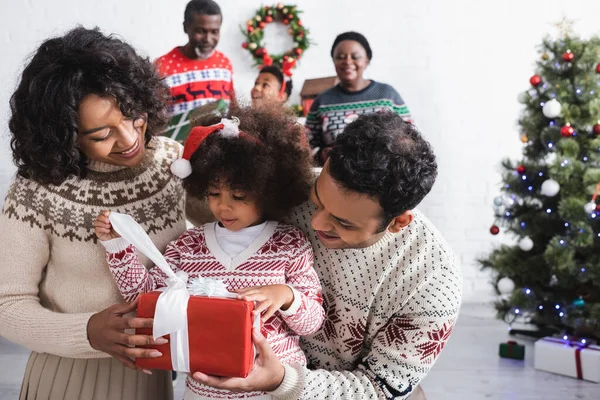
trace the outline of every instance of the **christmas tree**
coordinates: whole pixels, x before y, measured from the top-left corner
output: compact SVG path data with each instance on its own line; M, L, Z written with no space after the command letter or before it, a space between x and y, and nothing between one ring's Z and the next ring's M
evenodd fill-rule
M518 96L518 101L525 106L519 121L523 154L520 162L503 161L503 185L500 195L494 199L496 222L489 231L493 234L506 232L515 236L517 244L500 246L485 259L480 260L483 269L493 269L495 289L500 296L496 304L498 317L508 322L521 321L537 325L539 336L558 333L584 337L600 338L600 198L596 198L600 181L600 37L585 40L570 33L570 22L564 20L560 23L561 33L558 39L545 38L539 48L540 58L536 63L535 73L530 79L530 87Z

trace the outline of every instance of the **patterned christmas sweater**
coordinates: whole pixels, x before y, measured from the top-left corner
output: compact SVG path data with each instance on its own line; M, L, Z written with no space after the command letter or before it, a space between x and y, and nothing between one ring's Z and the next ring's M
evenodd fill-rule
M91 161L85 178L69 177L59 185L43 185L20 176L16 177L8 192L0 219L0 335L34 351L72 358L106 358L108 354L95 350L90 346L87 336L87 326L90 316L115 304L122 303L123 299L106 264L106 252L98 245L94 231L93 222L102 209L109 209L131 215L144 227L160 251L185 231L185 194L181 180L172 174L169 167L182 154L182 146L168 138L156 137L146 147L143 161L135 167L125 168ZM122 376L110 378L119 386ZM142 262L151 265L145 257Z
M169 244L164 254L166 260L174 271L185 271L191 279L199 276L222 280L230 291L247 287L280 284L289 284L294 292L294 303L285 311L280 310L263 325L263 333L280 359L285 364L306 365L306 359L299 345L299 335L308 335L319 329L324 319L320 284L313 266L313 251L306 237L298 228L270 221L254 242L235 258L231 258L218 245L215 233L215 223L210 223L187 231L176 240ZM164 286L167 276L157 267L147 270L139 261L135 248L122 238L104 242L111 271L124 298L131 301L140 293L145 293ZM229 398L264 397L265 393L235 393L207 387L188 377L186 387L202 398Z
M222 100L228 105L233 95L233 69L230 60L222 53L215 50L213 55L205 60L191 60L184 55L180 47L176 47L168 53L155 61L156 68L170 89L172 98L170 110L173 115L172 119L164 135L183 143L189 132L189 112L202 105L216 101Z
M447 342L457 318L462 296L462 276L455 257L439 233L421 213L414 211L414 220L398 234L387 232L383 238L370 247L359 249L330 250L323 247L311 226L311 217L315 210L314 204L306 203L295 210L288 221L306 232L315 250L315 266L323 288L323 304L326 314L325 322L319 331L300 340L309 362L308 368L299 364L285 366L285 379L272 396L282 399L406 399L427 374Z
M400 115L407 121L410 117L409 110L400 96L390 85L371 80L370 84L361 91L350 92L337 85L327 90L316 97L312 104L306 120L306 126L309 141L313 149L321 149L332 145L335 141L336 136L340 134L346 126L360 115L385 110L390 110Z

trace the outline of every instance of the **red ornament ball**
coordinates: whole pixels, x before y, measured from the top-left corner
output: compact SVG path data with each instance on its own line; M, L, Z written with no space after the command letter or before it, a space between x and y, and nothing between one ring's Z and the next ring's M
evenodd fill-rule
M596 211L600 211L600 204L597 204L596 207Z
M499 227L495 225L493 225L490 229L490 233L493 235L497 235L500 231Z
M562 56L562 59L567 62L570 62L574 60L575 54L570 51L566 51Z
M593 126L593 131L596 135L600 135L600 123L598 123Z
M598 63L596 67L596 73L600 74L600 63Z
M252 33L254 31L254 27L250 26L249 25L247 29L248 33Z
M539 75L535 75L531 77L530 80L531 85L536 86L538 86L541 82L542 80L540 76Z
M293 14L288 14L287 17L287 19L292 20L294 18Z
M560 132L563 137L570 137L573 135L574 131L574 130L570 125L566 125L561 128Z
M269 23L273 22L273 20L272 16L266 16L265 19L266 22Z
M289 24L290 20L289 22L289 19L284 19L282 22L285 24Z
M521 165L518 165L516 169L516 171L520 174L521 174L525 173L526 169L525 166Z
M300 48L295 48L294 52L299 56L303 53L303 50Z
M301 20L298 20L297 25L300 26L304 26L301 24L303 24ZM600 67L600 64L599 65Z
M264 29L266 26L266 22L263 21L259 23L259 27L262 29Z
M248 48L248 44L247 42L243 42L242 45L243 48L246 49Z
M289 57L287 56L289 55L285 55L281 58L285 61L287 61Z
M256 55L259 56L263 56L266 52L267 51L263 48L257 48L255 52Z

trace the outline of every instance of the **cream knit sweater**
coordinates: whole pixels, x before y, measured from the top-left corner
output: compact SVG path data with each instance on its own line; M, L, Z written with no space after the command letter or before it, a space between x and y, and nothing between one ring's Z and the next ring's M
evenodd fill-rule
M276 399L406 399L427 374L447 342L458 315L462 294L462 276L455 257L439 233L425 217L416 210L413 222L397 234L388 233L374 245L363 249L328 250L321 245L311 225L311 217L315 209L312 204L306 203L296 209L287 221L304 231L313 245L315 258L315 269L321 281L326 317L321 329L311 336L301 338L301 345L309 362L308 368L300 365L285 366L286 372L283 383L273 394Z
M132 215L146 230L161 251L185 230L184 207L185 197L180 179L170 173L169 167L182 151L181 145L167 138L153 138L141 164L132 168L121 168L99 163L92 163L86 179L69 178L60 185L41 185L21 177L16 178L7 195L0 220L0 335L34 351L72 358L96 358L109 356L91 348L87 338L87 323L91 315L123 300L106 263L105 250L96 240L92 222L103 208Z

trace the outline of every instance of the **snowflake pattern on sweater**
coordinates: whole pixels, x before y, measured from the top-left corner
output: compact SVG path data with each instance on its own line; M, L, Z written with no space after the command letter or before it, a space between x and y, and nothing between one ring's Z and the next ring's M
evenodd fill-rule
M462 296L462 276L454 255L431 223L419 211L414 211L414 220L398 234L387 232L383 238L372 246L362 249L329 250L323 247L310 225L315 206L308 202L296 209L287 222L292 223L306 232L315 250L315 266L323 288L323 303L326 315L324 323L319 331L300 340L309 362L308 368L300 365L286 366L286 375L280 387L271 394L277 399L313 399L317 398L338 399L406 399L427 374L447 342L458 315Z
M226 259L215 240L214 231L215 222L189 230L167 246L164 256L174 272L185 271L191 279L199 276L222 280L230 291L247 287L280 284L287 284L293 287L295 295L299 297L288 310L278 312L263 324L262 332L283 364L306 365L306 359L299 345L299 336L314 333L322 324L324 317L320 284L313 266L313 251L305 235L296 227L269 222L259 237L244 252L232 259ZM122 238L105 243L110 269L125 300L132 300L140 293L150 292L165 285L166 275L157 267L148 270L139 261L136 249ZM197 395L213 398L240 398L262 396L262 393L235 393L207 387L189 378L185 385Z

